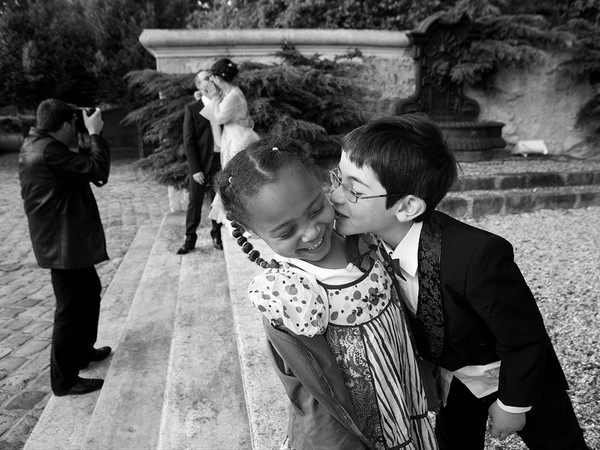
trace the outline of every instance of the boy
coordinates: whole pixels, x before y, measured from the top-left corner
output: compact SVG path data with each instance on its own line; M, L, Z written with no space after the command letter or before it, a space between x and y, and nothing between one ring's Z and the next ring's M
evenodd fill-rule
M423 358L440 366L450 385L445 404L436 417L436 433L441 449L460 450L483 449L487 419L489 414L491 436L503 439L516 431L530 449L588 449L567 394L568 385L545 328L534 298L514 260L511 244L499 236L470 226L434 210L456 180L456 163L444 140L440 129L422 113L377 120L352 131L344 138L339 166L332 172L333 192L330 198L337 212L336 229L343 234L374 233L382 256L394 269L405 299L418 351Z

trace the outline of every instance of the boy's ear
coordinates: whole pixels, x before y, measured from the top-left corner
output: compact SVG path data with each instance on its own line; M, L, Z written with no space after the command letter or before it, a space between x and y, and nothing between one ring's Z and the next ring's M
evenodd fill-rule
M397 202L395 206L396 210L396 216L399 222L407 222L412 221L426 211L427 206L424 200L419 197L412 195L407 195Z

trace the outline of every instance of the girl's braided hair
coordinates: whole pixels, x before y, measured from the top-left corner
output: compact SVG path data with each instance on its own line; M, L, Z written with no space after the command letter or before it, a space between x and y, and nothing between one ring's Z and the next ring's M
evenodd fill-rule
M288 138L276 137L267 137L252 143L233 157L222 171L217 174L215 182L216 188L220 195L227 214L227 218L232 221L233 235L244 252L248 254L248 258L262 267L280 267L274 259L270 263L260 257L259 251L255 250L244 234L251 217L251 212L248 208L251 199L259 193L264 186L278 181L280 176L285 169L293 167L297 170L312 172L318 176L318 168L304 148L303 143Z

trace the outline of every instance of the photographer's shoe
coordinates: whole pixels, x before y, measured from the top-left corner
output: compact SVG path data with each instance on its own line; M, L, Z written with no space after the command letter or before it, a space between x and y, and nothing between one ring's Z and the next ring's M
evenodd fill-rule
M78 395L82 395L93 392L100 389L103 386L104 380L100 379L94 379L78 378L77 382L72 386L68 389L64 390L59 390L53 391L55 396Z
M96 362L101 361L108 357L112 350L110 346L106 346L98 349L94 349L91 355L79 365L79 371L87 368L91 362Z

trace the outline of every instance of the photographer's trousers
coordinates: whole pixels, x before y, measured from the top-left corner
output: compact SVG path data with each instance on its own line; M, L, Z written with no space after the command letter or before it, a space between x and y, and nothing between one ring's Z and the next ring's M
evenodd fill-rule
M77 382L79 369L88 363L96 342L100 309L101 291L101 283L94 266L77 269L51 269L52 283L56 299L56 306L52 336L51 355L51 386L53 391L61 391L69 389Z

